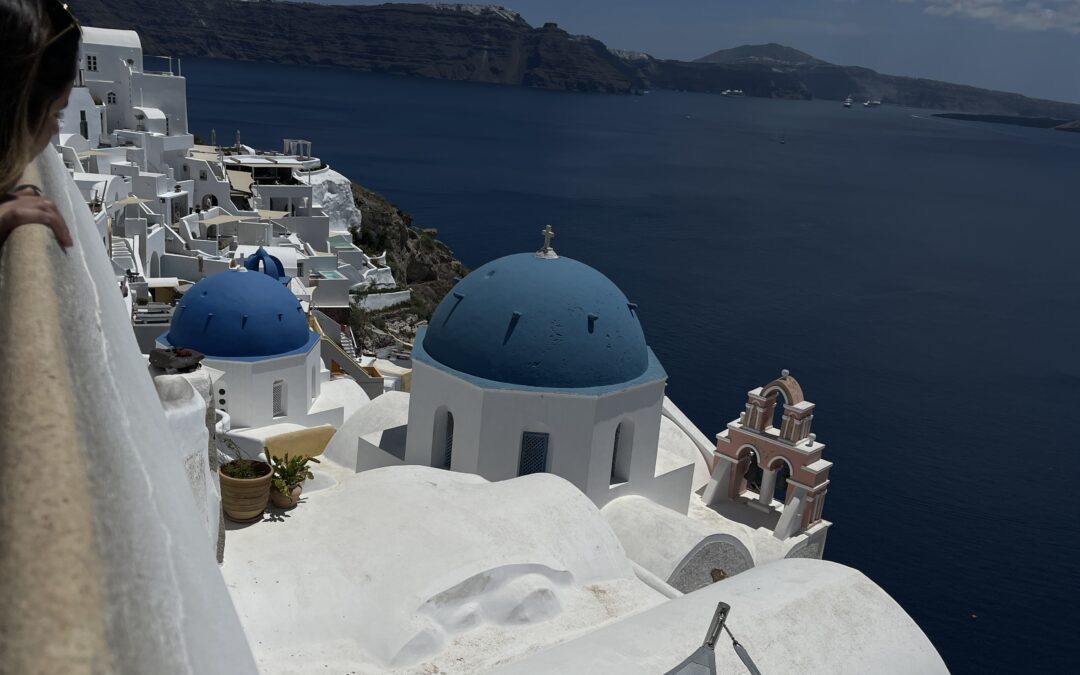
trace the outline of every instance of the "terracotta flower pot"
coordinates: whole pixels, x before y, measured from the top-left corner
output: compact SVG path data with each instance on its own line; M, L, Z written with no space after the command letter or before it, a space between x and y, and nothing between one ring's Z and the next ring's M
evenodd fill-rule
M296 506L300 498L302 490L302 485L295 485L288 496L284 495L280 490L274 489L271 491L270 498L274 506L281 509L290 509Z
M259 461L254 462L261 475L255 478L233 478L228 476L219 468L223 508L227 518L236 522L252 522L259 519L265 510L270 494L272 472L269 464Z

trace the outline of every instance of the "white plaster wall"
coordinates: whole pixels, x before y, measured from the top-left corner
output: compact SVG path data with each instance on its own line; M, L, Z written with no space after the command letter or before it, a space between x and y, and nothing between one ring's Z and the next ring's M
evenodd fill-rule
M68 104L63 113L60 133L81 135L80 113L85 114L87 123L87 134L84 138L88 141L90 147L95 148L100 145L102 133L101 112L100 107L94 101L89 89L82 87L76 87L71 90Z
M369 270L364 274L365 281L369 282L373 288L392 288L398 284L393 277L392 270L388 267L380 267L378 268Z
M367 268L369 264L369 258L362 250L356 247L343 248L335 246L333 251L341 263L350 265L357 270L363 270Z
M186 90L186 79L182 77L138 72L131 76L131 89L132 105L152 107L160 109L168 119L169 135L179 135L188 133L188 124Z
M245 221L237 224L237 243L241 245L249 245L254 246L258 245L265 246L270 245L272 227L269 223L258 221Z
M194 205L206 209L206 196L211 195L217 200L217 206L226 212L235 213L236 209L231 200L230 193L230 187L227 180L221 179L216 175L209 161L184 157L177 161L178 175L193 182L194 198Z
M107 133L119 128L134 128L133 119L130 111L132 104L129 71L131 67L142 69L142 52L141 47L121 45L93 43L84 32L84 38L81 50L80 67L83 71L84 82L94 97L106 105L107 117ZM86 71L87 63L86 55L95 55L97 59L97 71ZM115 93L117 104L106 104L107 98L109 92ZM129 67L128 60L134 64Z
M49 149L37 160L43 175L42 188L59 209L76 243L64 253L55 252L53 272L61 307L58 329L71 362L78 428L92 471L88 473L105 590L103 610L109 618L109 643L117 670L131 673L182 672L230 675L255 673L255 665L208 541L206 530L185 475L184 465L174 451L180 442L172 433L132 331L129 313L117 288L112 266L100 244L92 217L57 154Z
M206 425L207 400L213 392L209 376L204 368L193 373L176 375L157 374L154 378L154 383L166 414L171 429L179 442L173 449L183 463L192 493L206 527L209 549L216 552L220 519L220 490L218 476L210 471L208 453L209 431Z
M654 479L659 434L660 412L666 383L662 380L624 391L605 395L599 399L591 444L593 451L590 459L589 480L586 491L601 508L612 495L611 466L614 450L614 437L619 423L625 420L633 423L633 442L631 450L630 472L625 489L633 490L650 482Z
M479 462L480 418L483 399L481 391L474 387L461 386L461 382L445 373L415 360L412 373L413 381L410 397L406 454L406 463L430 466L438 466L437 458L441 458L442 447L433 449L433 437L436 410L444 406L454 414L455 430L453 454L453 469L476 474Z
M360 298L356 303L357 306L367 310L379 310L410 301L411 295L411 290L407 290L388 293L370 293Z
M300 239L309 244L317 251L327 251L327 240L330 234L330 220L327 216L313 215L299 215L282 219L278 221L291 232L296 234Z
M633 494L646 496L669 508L686 514L693 472L692 462L656 477L657 447L665 382L659 381L602 396L506 389L484 389L421 362L414 362L406 463L442 466L444 439L442 427L446 410L454 415L453 470L479 474L489 480L505 480L519 475L522 434L527 431L549 433L548 471L568 480L600 506L617 497ZM616 424L629 419L634 425L629 479L615 487L611 483L611 468Z
M363 439L388 429L392 429L406 425L408 421L410 395L403 392L386 392L363 406L347 418L327 445L324 451L324 456L336 463L358 472L390 465L403 463Z
M318 343L306 354L250 362L206 358L204 364L224 372L223 378L228 392L227 403L223 408L229 413L234 428L264 426L281 423L291 423L309 426L324 424L340 427L344 420L343 409L337 408L311 413L312 404L320 392L321 384L319 347ZM286 384L286 415L275 417L273 413L273 385L276 380L284 380Z
M348 279L320 279L312 294L311 302L314 307L349 307L351 303L349 292L354 282Z
M593 427L596 416L596 398L557 394L492 389L483 391L483 406L481 419L479 473L491 480L504 480L518 476L522 433L528 431L550 433L547 471L560 476L574 484L580 490L586 493Z
M146 276L153 276L155 272L150 264L155 254L158 258L158 265L157 276L164 276L161 272L161 264L166 252L165 227L157 227L148 233L144 238L140 239L140 246L143 250L141 251L143 258L142 260Z
M218 260L178 254L166 253L161 260L162 266L162 276L172 276L192 282L196 282L207 276L229 269L229 262L224 260Z

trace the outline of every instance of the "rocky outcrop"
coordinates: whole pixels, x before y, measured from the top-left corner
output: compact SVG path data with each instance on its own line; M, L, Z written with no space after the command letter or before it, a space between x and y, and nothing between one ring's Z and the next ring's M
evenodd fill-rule
M393 344L395 339L411 343L417 326L428 320L437 305L457 281L469 272L446 245L437 239L437 231L433 229L419 229L413 225L411 217L383 196L353 182L351 186L354 204L362 214L362 227L353 230L353 242L371 256L386 254L386 261L399 285L412 291L409 304L375 312L354 312L352 323L357 337L368 351Z
M302 175L301 181L312 186L314 204L322 208L325 214L330 217L330 230L344 232L360 228L362 220L361 212L354 203L350 180L341 174L329 168Z

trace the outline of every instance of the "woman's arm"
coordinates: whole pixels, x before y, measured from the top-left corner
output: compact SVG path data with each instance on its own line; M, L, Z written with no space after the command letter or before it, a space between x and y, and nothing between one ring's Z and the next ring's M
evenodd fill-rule
M65 248L72 246L73 242L67 226L59 212L52 202L39 194L33 186L26 186L0 198L0 247L4 243L11 232L16 227L27 224L42 224L52 229L60 245Z

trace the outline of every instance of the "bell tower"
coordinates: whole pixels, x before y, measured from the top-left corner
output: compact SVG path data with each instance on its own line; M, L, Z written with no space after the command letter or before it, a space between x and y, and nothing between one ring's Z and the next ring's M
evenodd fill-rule
M724 500L743 504L775 518L774 536L782 540L824 524L822 510L829 482L828 476L832 463L821 458L824 446L811 431L815 405L805 399L801 386L786 368L778 378L764 386L749 391L744 411L718 435L712 466L712 477L703 496L710 507Z

